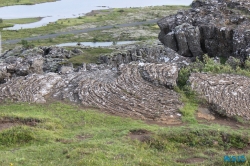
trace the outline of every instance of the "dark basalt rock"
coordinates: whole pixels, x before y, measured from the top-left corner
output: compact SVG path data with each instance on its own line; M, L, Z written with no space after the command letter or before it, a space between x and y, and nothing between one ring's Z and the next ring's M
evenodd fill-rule
M230 1L226 0L197 0L192 3L192 8L186 11L180 11L175 15L168 16L158 21L158 24L161 30L159 34L159 40L166 46L178 52L180 55L197 57L205 53L212 57L217 56L221 56L227 58L231 56L238 58L243 62L246 58L250 56L249 52L250 48L250 4L248 0L234 0Z

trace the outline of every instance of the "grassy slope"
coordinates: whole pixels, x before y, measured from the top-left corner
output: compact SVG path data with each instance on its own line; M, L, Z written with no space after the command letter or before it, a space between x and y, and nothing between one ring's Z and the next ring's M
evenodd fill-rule
M19 5L32 5L40 3L49 2L53 2L57 0L0 0L0 7L6 6Z
M9 103L0 105L0 119L10 119L14 121L18 120L23 122L34 121L40 121L35 127L21 126L17 126L4 130L0 132L0 165L10 165L11 162L14 166L50 166L58 165L62 166L83 165L113 166L126 165L142 165L147 166L170 165L184 165L175 161L179 160L183 160L196 157L204 159L203 165L224 165L223 160L223 156L227 153L223 150L228 147L221 143L220 133L235 133L238 137L230 137L233 138L241 138L242 133L249 134L249 130L243 129L233 130L228 127L214 124L209 126L205 125L188 125L181 127L161 127L154 125L148 125L140 121L107 115L94 110L81 109L77 107L62 103L53 103L48 105L18 104ZM142 143L138 141L130 140L128 136L130 130L145 129L152 132L153 140ZM242 140L233 139L234 141L229 142L227 146L232 146L241 147ZM214 146L208 142L219 141L218 145ZM246 157L250 158L249 153Z

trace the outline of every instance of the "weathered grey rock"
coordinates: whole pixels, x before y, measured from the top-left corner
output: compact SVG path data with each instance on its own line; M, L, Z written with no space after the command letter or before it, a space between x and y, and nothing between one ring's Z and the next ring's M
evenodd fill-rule
M145 46L137 46L128 50L121 50L121 51L117 53L113 53L109 55L101 55L99 58L99 62L105 64L109 65L116 68L120 65L129 63L133 61L138 61L146 63L166 63L177 64L178 68L179 69L184 66L189 65L191 62L190 58L181 56L176 52L170 48L158 45L149 46L147 45Z
M178 26L176 26L172 32L170 32L163 37L162 41L164 44L166 46L178 52L180 55L185 56L192 57L190 56L199 57L202 55L203 55L203 51L201 50L201 46L200 42L201 38L200 32L198 27L195 27L189 24L185 23Z
M250 13L250 4L248 0L235 0L231 1L225 0L197 0L192 2L192 9L185 11L180 11L175 15L168 16L158 21L158 24L161 30L159 34L159 40L165 45L173 49L183 56L199 56L206 53L211 57L220 56L227 58L231 56L239 58L243 62L247 58L248 54L247 50L249 47L250 34L249 36L250 21L249 17ZM175 42L173 39L173 33L175 34L177 50L174 49ZM170 42L172 38L172 42Z
M7 72L7 69L6 64L1 64L0 62L0 83L6 82L10 77L11 74Z
M192 55L189 49L185 33L185 31L183 31L183 26L184 26L186 25L181 25L176 27L175 28L175 35L178 47L178 53L183 56L191 57Z
M15 49L7 51L0 56L0 65L1 71L0 78L0 82L4 82L4 80L14 77L19 76L25 76L32 73L43 74L41 73L47 72L45 73L52 72L59 72L59 71L63 65L67 62L67 58L71 57L72 54L77 55L75 54L79 54L83 53L79 50L75 49L73 54L72 52L59 47L56 47L52 46L50 47L39 47L31 49L27 49L20 47L16 47Z
M218 75L198 73L192 73L189 79L192 89L198 92L201 96L207 100L213 110L221 114L223 114L229 117L236 116L240 116L249 120L250 120L250 78L242 76L237 75L219 74Z
M173 89L174 86L176 86L176 81L178 77L178 69L177 65L173 65L159 64L156 65L152 63L146 63L148 64L143 63L139 63L139 71L142 77L143 78L148 81L153 83L154 85L159 86L161 85L171 89ZM160 73L162 74L159 74Z
M178 51L177 47L177 43L176 39L175 34L174 32L171 32L167 34L163 37L163 43L168 47L174 50L174 51Z
M195 27L190 25L186 27L185 35L186 37L189 49L193 57L200 57L204 54L202 50L201 51L201 46L200 42L201 38L200 32L198 27Z
M66 74L74 72L74 70L73 66L62 66L59 71L60 74Z
M63 100L80 103L86 106L96 106L110 113L119 114L137 117L143 119L153 119L157 121L163 121L163 119L168 119L172 115L177 113L179 107L183 105L179 100L178 94L174 91L165 87L173 87L176 83L176 78L178 74L177 66L169 64L157 64L149 63L141 64L137 62L133 62L125 65L119 65L119 72L108 69L100 70L96 68L92 70L93 64L90 70L80 70L77 72L71 72L67 74L48 73L40 74L30 74L26 76L14 78L4 84L0 84L0 101L8 99L16 101L29 102L44 103L51 99ZM147 80L141 72L146 71L148 75ZM156 86L154 85L155 79L160 84Z

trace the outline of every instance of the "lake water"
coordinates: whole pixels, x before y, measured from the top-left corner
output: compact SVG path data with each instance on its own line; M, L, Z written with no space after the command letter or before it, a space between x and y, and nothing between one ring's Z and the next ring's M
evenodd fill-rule
M138 7L152 6L165 5L190 5L193 0L154 0L156 1L150 0L121 0L123 1L115 0L63 0L59 1L39 4L35 5L23 5L4 7L0 7L0 18L7 19L21 18L40 17L44 17L42 20L35 23L26 24L18 25L18 24L13 27L7 29L35 28L46 25L50 22L54 22L59 19L68 18L73 18L84 15L92 10L112 8ZM106 6L104 7L97 7L99 6Z
M120 41L116 42L115 43L113 42L80 42L82 46L98 47L100 46L102 47L116 45L131 44L135 43L137 41ZM69 43L63 43L55 46L63 47L64 46L77 46L78 42L73 42Z

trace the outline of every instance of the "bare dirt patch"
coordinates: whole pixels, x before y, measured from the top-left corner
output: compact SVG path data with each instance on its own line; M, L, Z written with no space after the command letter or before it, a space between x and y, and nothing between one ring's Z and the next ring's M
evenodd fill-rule
M245 147L241 149L235 148L231 148L228 150L226 152L227 155L234 155L245 154L249 153L247 152L250 151L250 144L249 142L248 146Z
M18 123L4 122L0 121L0 131L2 131L2 130L10 128L14 126L18 125Z
M208 120L214 120L215 119L214 115L210 112L208 108L200 107L199 106L197 114L197 118Z
M194 157L195 158L182 159L178 159L177 162L182 163L191 164L195 163L199 163L205 161L205 159L204 158L200 158Z
M151 132L144 129L139 129L135 130L130 130L129 137L129 138L133 140L137 140L142 142L146 142L146 141L150 140L152 132L151 134Z
M154 124L161 126L183 126L183 122L182 122L180 117L169 117L169 119L165 119L161 121L147 120L145 120L146 123L151 125Z
M7 119L0 120L0 131L10 128L14 126L22 125L35 126L37 125L37 123L41 122L37 120L24 120L24 121L17 119L11 119L5 118Z
M197 112L196 117L199 123L206 124L217 124L225 126L228 126L232 128L233 129L245 128L249 128L250 126L250 124L248 123L241 123L239 122L235 119L223 116L213 112L207 108L203 107L202 108L200 107Z
M87 134L85 135L77 135L76 137L77 139L82 141L88 139L88 138L92 138L94 136Z

